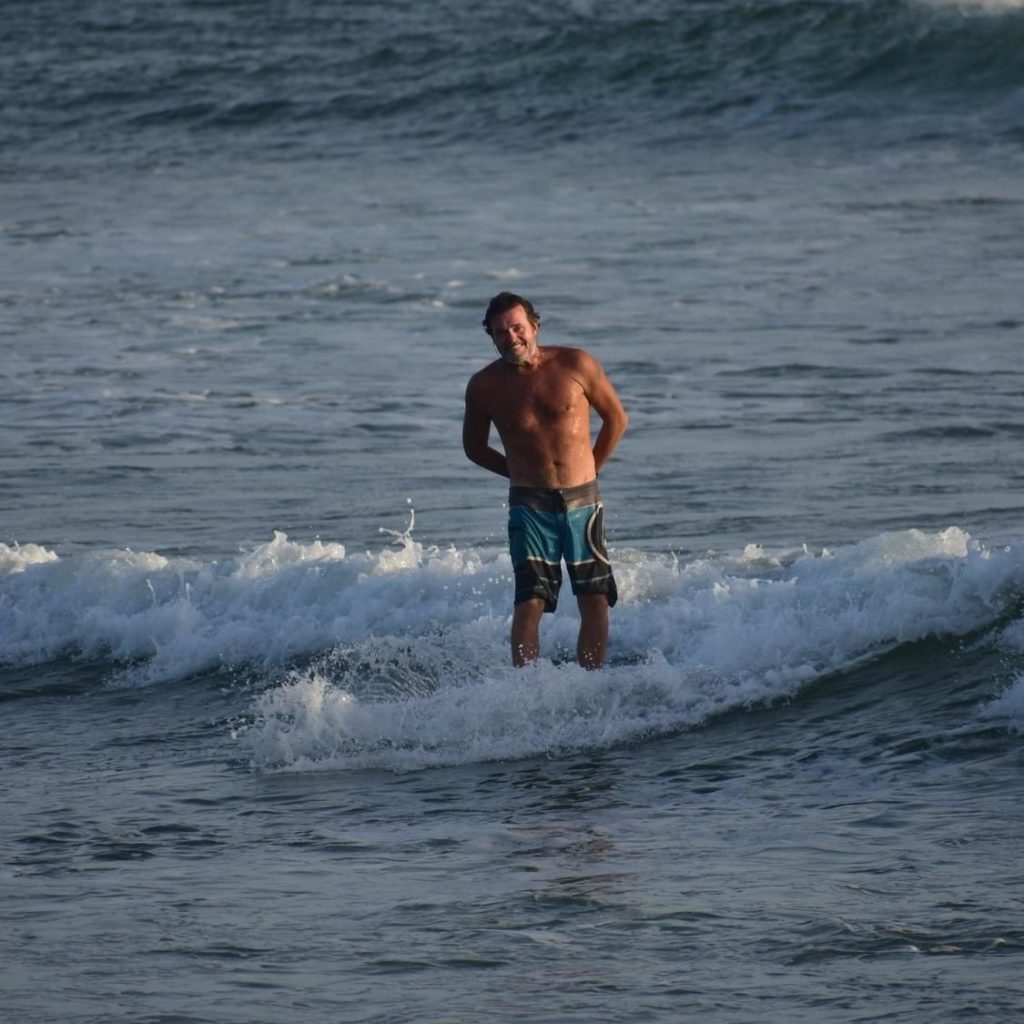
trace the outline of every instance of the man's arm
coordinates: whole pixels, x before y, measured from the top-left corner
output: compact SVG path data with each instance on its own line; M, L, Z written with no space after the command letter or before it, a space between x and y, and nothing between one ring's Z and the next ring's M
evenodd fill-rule
M510 476L505 455L490 446L489 442L491 418L485 407L481 394L478 380L474 376L467 385L463 426L463 445L465 453L470 460L488 470L504 477Z
M615 389L598 360L584 352L585 385L586 395L590 404L600 417L602 424L594 444L593 451L596 472L600 472L626 430L628 423L628 416Z

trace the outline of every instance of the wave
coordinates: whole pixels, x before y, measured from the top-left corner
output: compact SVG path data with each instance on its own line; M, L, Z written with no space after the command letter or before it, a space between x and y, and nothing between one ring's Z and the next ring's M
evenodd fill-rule
M536 139L639 130L648 139L710 129L749 130L765 125L797 132L847 119L988 118L1005 131L1020 131L1020 86L1024 76L1024 9L1008 0L706 0L680 4L656 0L631 5L599 0L527 4L511 19L493 3L387 4L375 9L296 3L252 14L251 6L236 0L219 5L215 17L206 5L175 4L127 13L117 4L100 2L55 14L52 3L33 4L12 24L14 53L5 83L20 141L72 134L77 145L88 145L82 129L100 144L136 145L145 132L180 143L179 131L224 139L272 129L276 145L289 146L306 137L322 151L374 138L399 136L437 142L483 139L497 129Z
M985 705L982 710L983 717L1006 724L1011 730L1024 734L1024 672L1020 672L1005 686L1001 693ZM1001 646L1018 658L1024 654L1024 619L1018 619L1009 625L1000 635Z
M613 661L603 670L585 673L571 661L577 619L569 607L544 621L545 659L525 671L506 668L511 569L505 552L423 546L408 531L377 553L350 554L341 543L291 541L279 532L268 542L225 562L205 562L130 551L98 551L61 555L38 546L0 547L0 660L9 665L35 665L70 657L108 664L112 685L141 686L184 680L208 672L243 672L258 692L236 734L256 767L274 770L319 767L409 767L531 755L562 749L618 744L698 725L717 715L789 698L813 682L929 637L961 637L984 630L1012 645L1024 572L1024 549L987 547L955 527L934 534L913 530L876 536L837 551L769 553L753 546L739 554L680 563L675 557L628 550L615 552L621 599L614 614Z
M986 704L980 711L983 717L1003 723L1010 729L1017 733L1024 733L1024 674L1020 674L995 698Z

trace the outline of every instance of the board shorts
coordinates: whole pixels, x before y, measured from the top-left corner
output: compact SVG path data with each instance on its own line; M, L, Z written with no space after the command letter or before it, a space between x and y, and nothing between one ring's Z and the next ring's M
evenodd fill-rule
M513 486L509 490L509 545L515 577L515 605L539 597L544 600L544 612L555 611L562 580L561 562L564 558L573 594L605 594L610 607L617 602L617 589L607 552L603 508L596 481L576 487L550 490L538 488Z

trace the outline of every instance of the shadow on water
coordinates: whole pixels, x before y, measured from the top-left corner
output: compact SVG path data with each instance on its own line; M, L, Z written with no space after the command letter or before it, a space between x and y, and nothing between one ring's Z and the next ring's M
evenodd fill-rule
M39 665L21 666L6 666L0 669L0 703L39 698L55 698L81 695L102 688L109 674L109 664L101 662L86 663L64 659Z

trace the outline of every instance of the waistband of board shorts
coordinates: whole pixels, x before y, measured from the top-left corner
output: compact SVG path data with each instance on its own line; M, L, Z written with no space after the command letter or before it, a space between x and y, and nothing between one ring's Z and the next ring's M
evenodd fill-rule
M514 485L509 488L508 507L526 507L538 512L558 513L600 504L600 496L596 479L587 483L573 487L560 489L546 489Z

